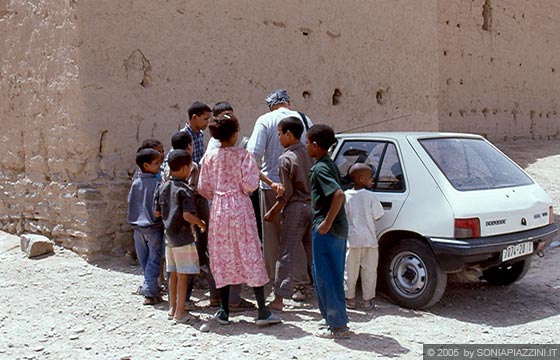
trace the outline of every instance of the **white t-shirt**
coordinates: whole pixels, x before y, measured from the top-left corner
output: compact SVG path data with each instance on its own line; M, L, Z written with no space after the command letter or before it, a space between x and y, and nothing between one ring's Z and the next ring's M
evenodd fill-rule
M384 213L383 207L375 194L369 190L363 189L357 190L353 189L345 190L345 209L349 227L348 240L348 247L378 247L376 232L375 221L381 217Z

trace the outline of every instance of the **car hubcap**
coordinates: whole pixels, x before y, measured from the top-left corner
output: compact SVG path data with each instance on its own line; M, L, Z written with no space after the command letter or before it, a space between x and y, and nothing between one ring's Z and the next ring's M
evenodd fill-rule
M424 291L427 281L427 274L425 265L421 259L415 254L411 252L403 252L394 257L391 263L390 269L391 271L391 281L396 291L402 296L410 298L414 298L420 295Z

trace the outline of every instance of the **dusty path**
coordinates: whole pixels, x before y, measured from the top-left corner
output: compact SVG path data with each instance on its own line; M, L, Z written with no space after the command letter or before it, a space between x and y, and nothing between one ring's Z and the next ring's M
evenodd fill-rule
M482 283L451 283L440 303L428 311L414 311L400 308L381 299L377 300L378 309L373 313L367 314L361 311L349 311L351 326L356 334L352 339L336 342L315 337L320 316L315 303L305 304L293 303L282 315L285 321L281 325L259 329L253 324L253 313L234 315L234 325L220 327L212 322L210 333L202 333L190 326L172 324L166 318L166 306L142 306L141 297L130 294L141 281L140 269L129 265L124 259L109 259L91 265L68 250L57 248L55 254L38 260L25 259L19 249L19 238L0 232L0 297L2 304L0 315L0 358L53 359L143 359L150 358L173 359L351 359L380 358L422 359L422 343L558 343L560 314L560 247L549 251L544 259L534 258L532 268L524 279L510 287L495 287ZM528 143L499 144L505 152L523 165L551 195L559 210L560 190L557 182L560 166L559 143ZM199 289L194 295L201 307L193 312L204 320L210 318L212 310L207 308L204 294Z

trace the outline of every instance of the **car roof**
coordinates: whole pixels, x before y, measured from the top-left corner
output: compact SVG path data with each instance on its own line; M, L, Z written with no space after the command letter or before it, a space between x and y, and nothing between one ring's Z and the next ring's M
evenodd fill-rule
M355 138L359 139L368 138L382 138L399 140L403 140L409 138L421 139L432 138L475 138L482 139L483 137L477 134L463 133L441 132L421 132L399 131L393 132L370 132L348 133L337 133L335 137L340 138L351 139Z

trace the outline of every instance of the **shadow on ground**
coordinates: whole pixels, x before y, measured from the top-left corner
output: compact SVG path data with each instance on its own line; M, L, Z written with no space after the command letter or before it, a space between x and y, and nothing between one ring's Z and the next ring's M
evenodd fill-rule
M532 267L525 278L509 286L494 286L486 282L469 283L449 282L445 294L439 303L428 311L434 314L443 317L456 319L460 321L488 325L495 327L504 327L529 323L560 314L560 272L551 273L548 269L557 269L557 265L560 260L560 248L557 247L547 252L544 258L533 257Z

